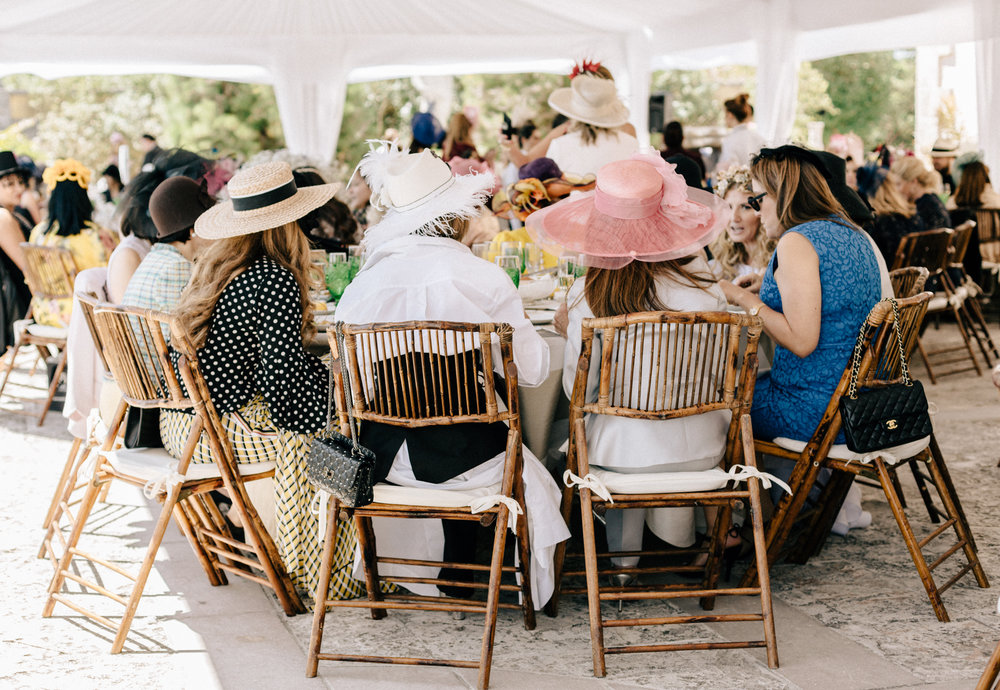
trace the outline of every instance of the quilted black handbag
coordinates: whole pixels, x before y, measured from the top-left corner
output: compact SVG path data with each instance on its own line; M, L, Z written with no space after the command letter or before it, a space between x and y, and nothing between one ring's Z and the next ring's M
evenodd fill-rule
M892 303L894 315L893 324L899 349L902 382L881 387L857 391L857 383L867 322L862 325L855 349L848 395L841 398L839 405L847 445L850 450L857 453L867 453L901 445L929 436L933 430L922 384L910 378L904 352L899 321L898 305L893 298L885 298Z
M342 373L345 389L351 434L350 438L336 432L328 432L328 436L315 438L311 443L307 460L307 480L317 488L331 493L344 505L350 507L362 507L373 502L373 482L375 466L375 453L357 443L358 435L351 409L351 399L350 380L344 355L342 323L338 322L336 328ZM331 370L328 390L327 423L329 428L332 415L333 377Z

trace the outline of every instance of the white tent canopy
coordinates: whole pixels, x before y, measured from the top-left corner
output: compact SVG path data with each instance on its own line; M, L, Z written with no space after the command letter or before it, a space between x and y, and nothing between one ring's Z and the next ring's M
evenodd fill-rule
M1000 111L1000 93L991 87L1000 73L1000 13L994 0L702 0L690 3L667 3L657 0L509 0L500 4L473 0L440 0L402 3L397 0L283 0L175 0L166 4L131 0L0 0L0 74L30 72L49 77L83 74L168 73L273 84L289 149L327 161L335 149L348 82L441 73L566 71L574 59L598 58L611 68L639 133L645 132L651 70L738 63L758 65L757 119L762 132L772 141L782 141L790 131L794 111L797 61L863 51L977 40L980 135L988 160L1000 161L1000 137L986 125L987 117Z

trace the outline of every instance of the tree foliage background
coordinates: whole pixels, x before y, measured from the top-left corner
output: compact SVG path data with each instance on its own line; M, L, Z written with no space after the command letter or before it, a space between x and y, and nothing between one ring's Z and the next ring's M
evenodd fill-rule
M156 135L163 147L182 146L209 156L231 154L244 158L262 150L285 146L272 87L165 75L82 77L46 80L30 75L12 75L0 80L5 89L25 92L34 116L0 132L0 146L44 160L71 156L98 170L116 157L111 138L117 131L131 144L145 131ZM869 147L884 141L899 146L913 145L915 60L912 53L881 52L842 56L800 65L798 108L792 140L806 141L806 123L815 119L826 123L826 135L856 131ZM472 105L480 110L475 136L481 154L496 146L504 112L518 123L531 118L544 134L554 114L546 100L553 89L568 84L564 75L528 74L459 75L454 81L456 107ZM409 78L349 85L347 92L337 157L348 174L367 149L366 140L381 137L390 129L396 129L404 146L410 141L410 120L421 104L420 93ZM723 100L742 91L755 95L755 69L750 67L731 66L694 71L666 71L653 74L651 91L670 93L672 116L687 125L722 126ZM135 149L132 161L142 160Z

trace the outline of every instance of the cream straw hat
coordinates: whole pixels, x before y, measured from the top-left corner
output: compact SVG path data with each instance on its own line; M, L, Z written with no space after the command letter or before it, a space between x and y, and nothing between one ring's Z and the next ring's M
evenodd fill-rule
M274 161L239 170L228 183L227 187L231 200L213 207L200 216L195 223L195 234L206 239L219 239L260 232L297 220L329 201L341 187L339 183L320 185L298 189L295 184L290 165L283 161Z
M551 108L568 117L594 126L610 128L624 125L628 120L629 114L627 108L619 99L614 81L595 76L588 73L584 73L572 78L570 87L555 89L547 100Z

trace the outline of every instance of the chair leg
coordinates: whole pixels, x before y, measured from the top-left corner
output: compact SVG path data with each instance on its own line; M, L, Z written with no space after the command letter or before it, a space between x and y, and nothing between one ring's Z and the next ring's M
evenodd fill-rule
M750 495L749 508L753 533L755 561L759 582L767 660L769 668L778 668L779 664L769 577L768 558L766 549L761 506L761 492L759 480L752 477L748 482L748 487Z
M916 335L917 349L922 359L927 370L928 376L932 384L936 384L937 382L928 356L924 348L920 335Z
M89 451L90 445L84 446L82 438L75 437L65 463L55 491L42 526L47 529L49 527L62 499L62 495L67 481L71 481L72 471L78 464L78 457L81 453L81 447L83 446L85 450Z
M938 619L942 622L949 622L950 620L931 573L908 520L899 502L889 477L889 472L881 458L876 458L874 462L882 487L908 550L914 563L932 606Z
M13 370L18 352L21 346L20 342L15 342L12 350L8 350L10 356L3 379L2 383L0 383L0 395L1 397L8 381L11 371Z
M853 481L855 475L845 472L833 471L819 499L819 503L822 507L808 523L805 534L798 544L798 548L788 556L789 563L803 564L820 552L825 544Z
M606 677L605 652L600 596L599 576L597 560L597 550L594 529L591 497L589 489L581 487L580 492L582 530L583 536L589 616L591 635L594 673L595 677Z
M111 650L112 654L120 653L123 647L134 617L147 580L152 568L159 547L168 526L178 498L180 487L175 485L169 492L165 500L155 527L154 532L138 574L130 596Z
M973 335L976 339L988 367L992 366L991 354L993 358L1000 358L1000 354L988 331L988 327L979 304L975 298L970 296L963 304Z
M337 530L339 525L338 512L335 499L330 497L330 501L334 504L328 512L326 532L321 560L318 588L315 594L315 605L307 659L306 677L311 678L316 676L318 668L318 657L321 647L327 609L327 600L337 538Z
M934 502L923 475L919 469L918 458L912 458L907 462L931 522L936 524L940 522L941 518L941 514ZM898 477L898 471L891 474L896 483L897 494L899 492ZM903 507L906 507L905 503L902 503Z
M566 553L569 539L558 544L554 553L554 589L551 597L544 609L546 615L553 617L557 616L559 600L561 595L562 575L564 569ZM574 490L570 487L563 487L563 493L561 507L562 516L565 524L570 525Z
M381 602L383 598L379 584L377 556L375 537L371 517L356 515L354 517L358 541L364 566L364 573L368 600L372 603ZM375 620L385 618L387 614L387 609L371 608L371 617ZM339 505L335 500L330 510L339 510Z
M500 588L509 510L504 504L500 505L494 525L495 532L489 579L490 585L488 589L484 627L481 649L478 686L480 690L487 690L489 683L497 618L499 606Z
M48 590L48 597L42 613L43 618L50 617L57 601L54 597L61 589L65 581L74 552L79 542L84 527L100 490L100 483L95 480L90 480L84 495L78 507L76 517L66 541L66 545L49 585Z
M960 307L953 307L953 313L961 335L964 341L965 347L976 371L977 375L982 376L982 370L976 357L972 347L970 334L971 326L966 324L963 314L964 309Z
M518 518L517 535L514 537L521 567L520 566L521 588L521 599L525 630L535 630L536 624L531 583L531 571L532 565L530 550L530 532L524 500L522 484L515 488L515 498L521 506L524 511Z
M968 536L968 540L974 549L977 549L973 534L948 469L935 436L932 432L930 444L928 449L937 469L937 471L954 507L956 513L963 524L964 529ZM939 496L940 494L940 485L938 485Z
M44 405L38 422L38 426L42 426L46 417L57 389L66 364L66 348L61 348L56 368L48 390L48 395Z
M982 675L975 686L975 690L991 690L1000 673L1000 643L998 643L989 659Z
M205 522L204 515L193 505L188 502L199 500L197 496L192 496L185 500L177 502L174 508L174 517L180 529L187 539L198 560L205 572L211 586L217 586L229 584L225 574L215 566L215 556L205 548L205 540L201 533L201 529L209 527Z

